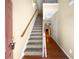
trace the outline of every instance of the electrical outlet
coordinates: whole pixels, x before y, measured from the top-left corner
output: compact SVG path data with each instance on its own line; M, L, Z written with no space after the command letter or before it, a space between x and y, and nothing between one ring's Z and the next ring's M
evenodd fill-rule
M70 55L72 52L72 50L70 48L69 51Z

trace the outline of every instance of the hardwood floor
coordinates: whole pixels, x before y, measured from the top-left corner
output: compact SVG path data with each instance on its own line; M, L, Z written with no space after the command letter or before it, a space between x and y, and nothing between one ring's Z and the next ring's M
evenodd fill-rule
M47 40L46 44L47 42L47 54L48 58L46 59L68 59L68 58L64 53L59 47L54 40L50 37L48 37Z
M46 33L46 37L47 49L47 58L43 58L40 56L24 56L23 59L69 59L59 47L56 43L48 34L49 33Z

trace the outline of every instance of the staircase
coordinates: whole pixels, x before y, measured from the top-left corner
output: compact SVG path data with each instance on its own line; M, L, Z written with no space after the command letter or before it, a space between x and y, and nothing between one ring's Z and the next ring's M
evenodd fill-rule
M37 16L36 20L33 27L29 40L27 44L27 46L24 52L25 56L42 56L42 21L43 21L41 16Z

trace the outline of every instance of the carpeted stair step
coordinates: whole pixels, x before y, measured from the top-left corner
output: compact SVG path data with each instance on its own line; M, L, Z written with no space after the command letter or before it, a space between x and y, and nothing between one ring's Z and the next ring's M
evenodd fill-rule
M42 40L42 38L31 38L28 40Z
M35 28L33 31L32 29L32 32L35 31L39 32L40 30L42 34L42 30L40 29L36 30Z
M27 51L26 53L25 51L25 56L41 56L43 54L41 52L43 51Z
M41 34L40 36L29 36L32 38L42 38Z
M42 42L42 40L37 40L39 39L35 40L29 40L29 42Z
M37 33L42 32L42 30L40 31L31 31L34 32L39 32Z
M42 45L42 42L30 42L26 45L33 45L31 44L36 45L37 44L38 45Z
M41 43L40 45L27 45L27 48L41 48L42 47Z

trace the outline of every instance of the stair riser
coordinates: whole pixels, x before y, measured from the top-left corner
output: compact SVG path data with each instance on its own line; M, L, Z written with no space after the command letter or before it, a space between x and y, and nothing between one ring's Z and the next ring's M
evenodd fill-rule
M39 38L31 38L28 40L42 40L42 38L37 39Z
M42 43L29 43L26 45L42 45Z

